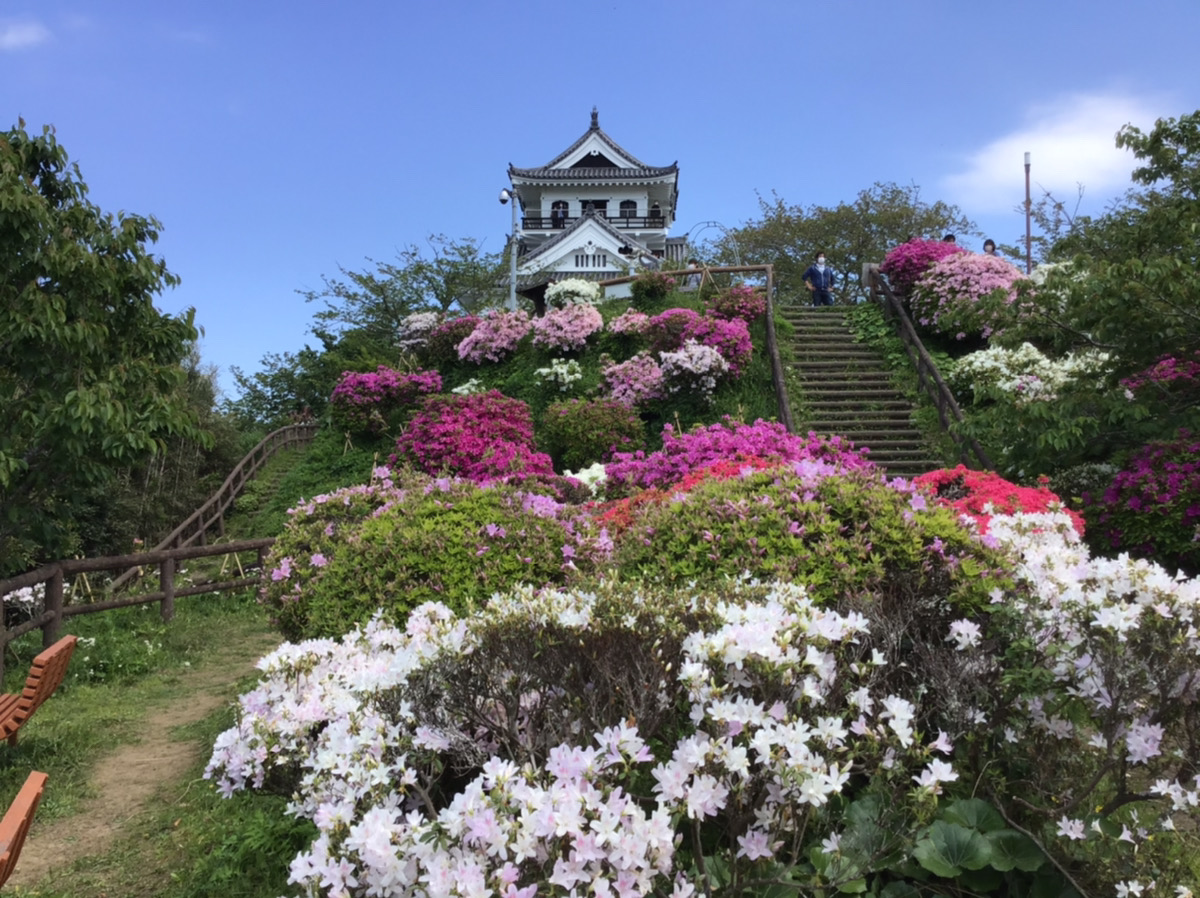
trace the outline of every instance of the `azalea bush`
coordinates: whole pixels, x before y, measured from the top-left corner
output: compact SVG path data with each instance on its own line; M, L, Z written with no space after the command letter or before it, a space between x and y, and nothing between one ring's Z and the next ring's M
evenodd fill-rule
M426 398L419 411L396 441L396 453L388 459L391 465L410 465L425 473L455 475L480 482L515 474L553 474L550 457L535 450L532 417L526 403L505 397L497 391L465 395L440 395Z
M651 317L644 313L631 308L622 313L608 323L608 329L611 333L623 336L639 336L646 332Z
M1135 452L1103 492L1088 496L1085 514L1093 528L1093 543L1098 550L1128 552L1140 557L1153 558L1169 568L1179 567L1194 575L1200 572L1200 439L1183 430L1175 439L1152 443Z
M689 322L682 333L684 343L692 341L717 350L728 365L729 375L735 379L739 377L748 365L751 357L752 343L746 322L740 318L726 320L709 316L705 316Z
M701 319L701 315L693 309L683 308L673 308L664 311L650 318L646 325L644 332L648 339L650 350L656 353L678 350L683 344L685 339L684 334L688 327Z
M801 460L758 471L751 465L733 478L703 480L688 489L676 488L665 501L642 504L614 542L620 575L677 584L706 583L745 573L760 579L779 579L803 583L813 601L829 603L860 597L869 601L940 605L951 620L987 606L989 592L1003 582L1004 565L959 524L955 512L937 509L903 480L887 484L871 468L848 469L828 461Z
M677 351L664 351L660 353L660 364L663 376L664 389L667 395L677 395L698 400L703 403L709 403L717 387L730 373L731 366L718 349L689 339Z
M630 284L631 298L631 304L635 310L649 311L656 307L675 289L676 283L674 278L657 271L641 271Z
M381 471L371 484L316 497L293 508L289 522L271 550L262 600L285 636L292 639L338 636L380 614L388 621L402 624L409 611L423 602L437 600L463 613L483 603L494 592L523 582L540 586L565 583L607 557L608 545L577 510L545 495L497 483L483 487L469 481Z
M755 321L765 314L767 302L765 294L749 286L735 286L710 298L707 312L710 316L725 320L740 319L748 324Z
M528 314L522 310L508 312L494 311L484 315L469 334L458 345L457 351L459 359L479 364L486 362L498 362L512 354L532 327Z
M396 345L401 349L407 352L418 352L424 348L433 332L443 323L444 317L441 313L429 311L412 313L402 319L398 327Z
M992 472L975 470L960 465L952 469L942 469L920 475L912 482L940 503L973 520L980 534L988 534L990 517L995 514L1062 512L1070 520L1077 534L1084 535L1086 523L1081 515L1065 507L1060 497L1047 487L1048 480L1043 479L1037 487L1024 487L1010 482Z
M466 315L445 320L430 330L423 344L419 349L418 355L426 363L441 368L458 362L460 358L458 351L459 345L474 331L480 320L477 316Z
M567 352L582 349L592 335L603 329L603 319L600 313L595 307L585 304L572 304L559 309L549 309L543 317L533 319L532 324L534 345L553 351Z
M947 368L947 380L959 397L979 401L988 400L1020 406L1032 402L1051 402L1059 399L1059 392L1065 388L1092 391L1105 390L1105 379L1111 365L1109 353L1086 350L1069 354L1059 359L1052 359L1028 342L1015 349L993 347L966 355Z
M437 602L415 609L401 630L378 619L340 639L283 646L260 663L264 680L241 700L237 724L218 739L207 772L223 792L276 787L292 797L291 812L314 822L319 836L290 866L296 888L326 895L501 895L633 893L728 898L779 883L798 894L1188 895L1196 886L1200 678L1199 583L1179 580L1145 561L1092 559L1062 514L993 515L990 532L1011 565L1011 583L998 576L984 605L940 593L952 577L968 578L945 543L926 542L921 560L895 570L922 585L898 597L863 594L819 605L803 583L724 581L700 588L616 583L542 591L518 587L463 615ZM920 494L879 483L869 501L896 502L902 524L914 528L955 526L951 511L911 504ZM831 473L793 498L780 492L771 499L803 505L839 476Z
M557 468L578 469L599 461L608 461L616 451L629 451L642 448L645 443L645 427L639 416L628 406L615 400L602 398L587 400L578 399L557 402L547 407L538 444L549 453Z
M617 453L607 469L610 492L615 496L628 495L639 490L668 488L678 484L695 471L707 468L715 463L760 459L779 461L822 460L850 469L873 467L866 457L867 449L856 450L849 441L837 436L825 437L812 433L805 435L791 434L779 423L760 420L747 424L727 417L719 422L687 432L679 432L671 425L663 426L662 448L648 454L642 451Z
M377 434L384 430L395 416L413 408L420 397L442 391L442 380L437 371L403 372L381 365L373 372L343 372L330 398L331 419L337 428L354 433Z
M643 407L649 403L664 396L663 373L657 361L648 353L640 353L623 362L608 362L602 369L604 391L607 396L631 408Z
M534 375L542 385L546 385L560 392L570 393L577 389L584 377L583 368L577 360L555 359L548 366L534 370Z
M880 267L881 273L887 276L889 284L897 295L907 296L919 280L933 264L951 255L965 253L964 249L954 244L941 241L917 238L895 247L887 253Z
M562 308L575 304L595 304L601 300L601 289L597 283L580 278L567 278L552 284L547 288L545 296L546 302L557 308Z
M1012 308L1017 299L1017 284L1024 279L1023 273L1010 263L997 257L971 253L953 253L937 261L920 276L912 287L910 300L912 315L916 323L934 332L956 340L979 337L989 338L1013 312ZM1002 305L985 309L982 304L985 299L998 299Z

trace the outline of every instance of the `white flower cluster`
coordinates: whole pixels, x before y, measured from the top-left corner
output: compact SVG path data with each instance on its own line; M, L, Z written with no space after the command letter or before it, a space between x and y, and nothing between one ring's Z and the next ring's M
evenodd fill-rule
M694 730L678 738L669 760L656 763L632 720L551 749L542 765L492 757L462 789L436 807L426 783L433 756L475 731L471 720L419 719L407 703L388 711L389 692L440 659L481 650L474 635L498 622L528 621L583 632L593 625L597 598L587 592L516 590L465 621L435 603L414 610L404 633L375 622L338 642L323 640L283 646L259 664L265 679L241 700L239 724L218 738L207 772L225 794L264 782L270 772L297 766L304 771L291 810L315 822L320 836L292 864L292 881L331 894L408 895L417 890L434 898L529 898L548 884L588 894L692 894L694 870L675 865L677 821L710 819L729 807L751 808L754 823L738 837L739 857L767 858L778 835L811 820L848 784L853 766L908 768L916 790L936 791L956 776L948 763L931 761L931 752L949 750L948 742L922 747L913 728L915 706L901 697L870 689L875 661L845 666L838 647L865 634L866 619L815 607L799 585L734 584L715 613L716 628L688 636L678 676L690 699ZM654 798L635 801L633 782L651 779ZM631 594L630 614L652 602Z
M660 352L660 366L666 388L669 393L689 393L707 399L711 397L721 379L729 373L729 364L716 348L689 339L679 350Z
M443 316L435 312L417 312L405 317L398 326L396 344L402 350L409 351L418 349L426 343L430 334L443 321Z
M606 469L604 463L596 462L588 467L576 472L564 471L563 476L578 480L590 489L593 496L598 495L602 490L607 479Z
M545 298L548 303L565 305L570 304L597 304L601 298L601 290L597 283L579 278L568 278L550 285L546 291Z
M17 612L23 618L32 618L41 614L44 609L45 583L40 583L30 587L25 587L5 594L2 598L3 610Z
M563 392L570 392L573 385L582 379L584 375L582 367L577 360L554 359L548 367L536 369L533 373L540 383L553 385Z
M1027 341L1017 349L994 347L970 354L959 361L948 374L951 385L958 390L969 389L980 395L996 398L997 393L1003 394L1016 404L1051 401L1057 398L1059 391L1069 384L1099 388L1109 363L1109 354L1093 351L1068 354L1060 360L1052 360Z
M450 392L459 395L471 395L486 392L489 388L476 378L472 378L457 387L453 388Z

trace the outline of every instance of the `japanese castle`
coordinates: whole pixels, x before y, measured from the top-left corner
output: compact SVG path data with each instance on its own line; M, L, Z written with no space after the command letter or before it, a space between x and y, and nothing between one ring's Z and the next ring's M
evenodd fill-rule
M602 281L646 268L682 267L686 239L666 236L675 219L678 191L678 165L650 166L633 156L601 129L595 106L588 131L542 167L524 168L508 165L512 193L521 204L517 284L521 294L539 299L548 283L570 277Z

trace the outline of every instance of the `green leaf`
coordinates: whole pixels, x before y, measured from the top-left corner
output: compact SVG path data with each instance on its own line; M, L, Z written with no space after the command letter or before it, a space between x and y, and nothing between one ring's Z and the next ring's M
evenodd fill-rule
M1031 839L1023 834L1011 829L1004 829L999 831L989 832L986 837L991 845L992 856L991 864L996 870L1007 871L1015 868L1027 872L1037 871L1045 861L1044 854Z
M929 835L917 843L913 853L915 858L923 867L936 875L948 878L959 876L964 870L977 870L988 864L991 858L990 845L985 837L976 831L956 824L938 821L929 827Z
M946 821L985 833L1005 828L1005 821L992 805L982 799L972 798L953 802L942 812L941 817Z

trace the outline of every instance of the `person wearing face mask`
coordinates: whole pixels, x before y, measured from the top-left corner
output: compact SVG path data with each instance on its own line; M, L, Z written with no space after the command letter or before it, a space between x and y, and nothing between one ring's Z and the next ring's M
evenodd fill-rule
M832 291L834 276L832 269L826 265L826 256L822 251L815 254L815 263L809 266L804 273L803 279L812 296L812 306L832 306L834 302Z

